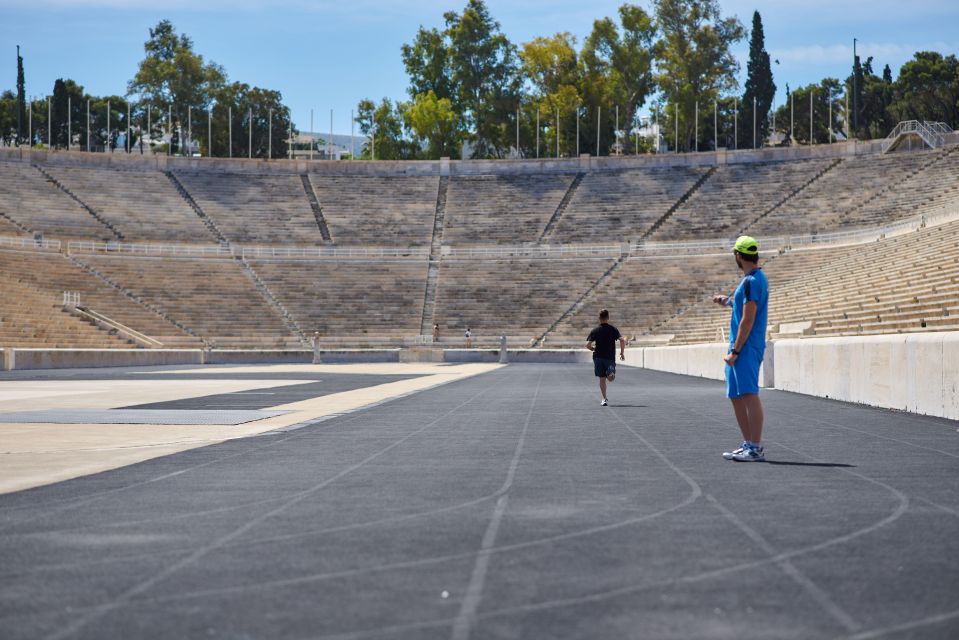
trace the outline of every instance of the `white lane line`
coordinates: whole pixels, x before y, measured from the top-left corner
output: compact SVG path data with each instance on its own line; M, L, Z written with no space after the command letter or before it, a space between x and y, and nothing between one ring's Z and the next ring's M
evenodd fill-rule
M121 593L108 602L93 609L85 615L77 617L70 623L45 637L51 640L59 640L73 635L95 620L120 607L132 598L146 591L176 572L195 562L245 533L261 523L305 499L320 490L382 456L417 435L425 431L489 391L494 386L489 386L454 408L389 445L329 478L305 490L296 492L292 497L270 511L254 518L231 532L220 537L181 560L169 565L164 569Z
M915 448L937 453L954 458L959 458L959 455L938 448L926 446L900 439L868 431L858 429L844 425L837 424L832 422L807 416L806 419L819 424L862 434L876 438L894 442Z
M482 598L482 594L490 560L498 531L508 503L508 492L512 485L525 442L534 407L540 391L544 373L541 371L524 423L519 441L517 445L502 489L503 493L497 501L493 514L482 540L479 554L476 559L468 586L461 604L460 610L453 627L451 638L455 640L467 640Z
M800 586L830 615L849 632L858 631L862 626L834 602L832 597L807 577L788 559L781 559L776 561L777 566L788 576ZM747 524L733 512L726 508L712 495L706 494L706 498L718 511L764 551L769 556L776 556L777 552L761 534Z
M959 610L933 615L925 618L878 629L867 630L851 636L849 636L849 640L868 640L900 632L907 631L930 625L948 621L953 619L959 617Z

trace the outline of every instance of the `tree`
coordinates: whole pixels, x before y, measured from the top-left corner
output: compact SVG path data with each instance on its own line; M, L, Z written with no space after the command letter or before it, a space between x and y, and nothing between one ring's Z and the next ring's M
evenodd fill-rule
M749 58L747 64L747 77L742 102L741 118L745 126L739 128L738 148L753 148L753 122L755 116L756 128L755 143L761 147L769 132L769 123L768 119L776 89L771 70L769 53L765 50L763 25L759 11L753 13ZM756 107L754 112L754 99Z
M390 160L411 159L416 157L416 148L404 137L403 118L399 105L395 105L389 99L384 97L379 105L368 99L361 100L358 106L356 121L359 125L361 133L368 138L363 147L362 156L365 159Z
M852 137L859 137L860 133L860 125L863 101L863 95L864 79L865 73L860 58L857 54L854 58L853 71L851 78L851 129Z
M859 95L858 121L860 126L856 133L856 137L863 139L871 139L885 137L896 124L895 117L890 108L892 104L894 89L891 70L888 65L885 66L882 78L874 74L872 64L873 58L869 57L861 67L861 88L856 88Z
M522 64L522 73L531 86L533 92L524 110L528 116L521 119L522 136L520 152L528 156L539 156L539 151L535 149L536 133L534 126L539 112L541 126L544 119L552 125L552 130L546 132L546 137L555 138L557 125L555 113L560 113L562 153L571 156L576 143L569 130L575 131L574 115L582 102L582 97L578 86L580 81L575 37L568 33L558 33L551 37L539 37L523 45L519 54ZM566 126L562 127L564 115Z
M694 114L697 102L700 106L709 105L723 93L735 89L738 64L731 51L732 44L742 39L744 34L743 25L734 17L722 18L718 0L655 0L656 23L661 35L654 48L658 61L656 80L660 88L663 101L664 123L669 131L674 126L675 106L679 108L680 128L679 148L687 150L693 146Z
M17 98L13 91L7 90L0 93L0 140L4 144L11 144L16 136L16 116Z
M895 83L893 110L900 120L913 119L945 122L952 127L959 126L959 61L955 55L943 56L940 52L916 52L913 59L904 64Z
M599 147L601 153L611 149L620 139L626 146L621 151L628 152L635 139L631 134L639 108L644 104L653 86L653 67L656 27L653 18L637 5L624 4L619 9L619 26L610 17L594 21L593 28L586 40L580 58L580 91L592 125L581 129L581 142L590 150ZM597 116L599 120L600 145L597 145ZM619 132L615 131L617 123L617 108L619 112Z
M73 146L68 135L72 133L74 138L85 142L86 127L85 110L85 102L86 98L83 88L73 80L60 78L55 81L52 97L52 137L51 146L55 148L67 148Z
M458 100L457 91L453 84L450 62L450 53L445 34L436 29L426 30L421 26L412 44L404 44L401 49L403 62L410 80L410 85L408 91L411 98L431 92L440 99L449 99L452 104ZM457 102L454 107L460 107Z
M17 92L16 113L17 122L16 145L20 144L26 139L25 128L27 125L27 121L25 105L25 81L23 63L23 59L20 53L18 44L17 49Z
M136 100L140 111L150 106L157 110L160 117L154 122L159 128L161 119L166 119L168 113L172 113L174 123L167 123L167 127L177 131L176 124L185 119L187 107L203 111L210 107L216 94L226 83L226 74L220 65L205 62L202 56L194 52L192 40L184 34L178 35L173 25L167 20L161 20L156 27L149 30L150 38L143 44L146 56L140 63L134 78L127 85L128 95Z
M426 154L428 158L453 157L458 151L459 144L457 123L459 118L454 111L449 98L440 98L431 90L424 94L417 95L402 111L406 127L419 139L420 143L426 145Z
M451 77L456 97L455 105L470 133L471 157L504 157L508 152L512 140L510 122L520 100L521 79L515 47L500 30L500 25L491 16L483 0L469 0L462 13L448 12L444 14Z
M829 143L830 139L830 123L833 133L834 142L842 130L842 114L838 105L843 92L839 80L834 78L826 78L818 84L810 84L787 93L787 102L776 111L777 120L788 136L790 129L790 100L794 100L794 139L797 144L810 144L810 96L812 97L813 117L813 142L817 144ZM831 124L829 121L830 101L833 102Z
M212 96L215 103L210 114L213 149L209 148L206 127L206 112L199 111L194 122L193 137L198 144L202 155L224 157L229 156L232 149L232 157L283 158L288 155L291 130L290 111L282 102L281 92L251 86L244 83L234 82L218 88ZM252 147L250 146L252 126ZM295 127L291 131L296 135Z

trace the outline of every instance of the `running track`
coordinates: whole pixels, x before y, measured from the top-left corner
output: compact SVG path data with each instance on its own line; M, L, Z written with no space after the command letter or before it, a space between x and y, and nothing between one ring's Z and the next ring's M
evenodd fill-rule
M719 456L739 441L721 383L625 368L611 388L611 408L601 409L590 366L511 365L503 369L300 429L229 442L39 489L0 496L0 639L117 638L387 638L391 639L542 638L959 638L959 424L778 392L766 392L768 464L732 463Z

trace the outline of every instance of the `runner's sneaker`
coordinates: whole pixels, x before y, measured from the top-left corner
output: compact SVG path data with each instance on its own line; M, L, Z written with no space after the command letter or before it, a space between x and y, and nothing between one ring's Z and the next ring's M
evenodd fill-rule
M743 447L743 452L733 455L732 460L740 462L760 462L765 461L764 454L764 448L760 446L748 445Z
M602 399L601 404L601 406L608 406L608 403L607 399Z
M724 452L722 455L724 459L729 460L733 460L736 455L742 454L748 444L744 441L740 447L731 451Z

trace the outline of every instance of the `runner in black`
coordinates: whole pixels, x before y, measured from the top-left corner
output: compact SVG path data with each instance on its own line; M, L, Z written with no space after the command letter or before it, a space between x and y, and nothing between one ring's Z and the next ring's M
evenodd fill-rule
M601 406L608 406L607 391L607 381L614 381L616 372L615 349L616 341L619 340L620 350L620 359L625 361L625 341L618 329L609 323L609 311L603 308L599 315L600 324L591 331L587 339L586 348L593 352L594 372L599 379L599 384L602 396Z

